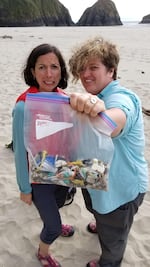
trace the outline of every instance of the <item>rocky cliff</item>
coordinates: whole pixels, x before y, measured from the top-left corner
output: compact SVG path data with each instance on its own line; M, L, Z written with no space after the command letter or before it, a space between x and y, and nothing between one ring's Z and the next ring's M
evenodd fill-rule
M99 0L91 7L87 8L81 17L79 21L75 24L72 20L70 14L68 10L60 1L56 0L0 0L0 27L10 27L45 26L103 26L118 25L122 25L119 15L114 3L110 0Z
M31 26L73 26L74 24L69 13L68 9L63 6L58 0L4 0L0 0L0 26L8 26L6 27L15 26L13 27Z
M141 22L139 22L145 24L150 23L150 14L147 15L143 17Z
M80 19L77 24L79 26L107 26L118 25L122 25L122 23L119 15L115 5L112 0L98 0L94 5L86 9Z

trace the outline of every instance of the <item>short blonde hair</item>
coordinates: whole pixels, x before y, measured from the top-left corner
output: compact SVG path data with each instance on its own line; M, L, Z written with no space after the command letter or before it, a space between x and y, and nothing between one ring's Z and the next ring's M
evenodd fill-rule
M75 48L71 57L69 60L70 73L71 72L73 76L73 81L78 81L79 79L80 73L88 61L93 58L99 58L101 61L107 68L109 70L114 67L114 72L113 79L116 80L117 78L117 71L119 60L119 55L115 45L114 44L104 40L102 37L96 37L93 39L87 40L86 42Z

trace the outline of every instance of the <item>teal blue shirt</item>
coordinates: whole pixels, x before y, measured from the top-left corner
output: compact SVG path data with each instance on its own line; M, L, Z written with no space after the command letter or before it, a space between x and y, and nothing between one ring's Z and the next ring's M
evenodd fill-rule
M13 111L13 145L15 158L16 174L17 181L20 191L27 194L28 193L29 193L32 191L31 186L29 181L28 162L27 157L27 153L24 144L24 107L25 103L24 101L20 101L16 103L16 104Z
M148 187L148 170L147 163L144 157L145 141L144 134L144 130L143 119L140 100L136 94L129 90L125 88L120 86L118 81L113 81L98 95L105 103L107 109L115 108L119 108L125 112L126 116L126 124L122 132L116 137L112 139L114 146L114 152L113 159L111 163L109 177L108 181L109 183L107 192L98 190L94 190L90 189L88 190L91 196L93 209L102 214L108 213L114 210L120 206L126 203L135 199L139 193L143 193L147 191Z

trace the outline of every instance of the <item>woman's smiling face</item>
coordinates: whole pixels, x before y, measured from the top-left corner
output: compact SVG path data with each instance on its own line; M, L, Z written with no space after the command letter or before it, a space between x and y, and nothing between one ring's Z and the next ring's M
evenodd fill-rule
M80 72L79 75L82 83L87 92L91 93L92 94L97 94L101 92L113 79L113 74L114 70L112 69L108 70L106 66L100 61L101 60L96 58L94 59L95 58L88 60L86 64Z
M52 92L57 86L58 85L61 78L61 69L59 61L56 55L52 52L51 52L44 55L39 56L36 62L35 67L36 68L32 69L32 74L36 80L39 85L39 91L44 92Z

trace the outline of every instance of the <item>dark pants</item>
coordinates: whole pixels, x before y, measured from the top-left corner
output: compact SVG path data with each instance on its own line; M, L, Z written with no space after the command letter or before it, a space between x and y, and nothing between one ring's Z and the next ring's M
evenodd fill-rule
M68 187L56 185L36 184L32 184L32 190L33 202L39 212L41 218L43 222L43 228L41 232L40 237L43 242L47 244L51 244L61 233L61 219L60 215L59 210L64 204L66 199L66 196L68 191Z
M136 199L121 206L112 212L105 214L100 214L93 210L90 196L87 190L83 189L82 191L86 206L89 211L92 212L95 218L97 227L98 236L102 252L99 261L99 267L120 267L123 257L127 243L128 236L133 222L134 216L137 212L139 207L143 201L144 195L146 194L139 194Z

